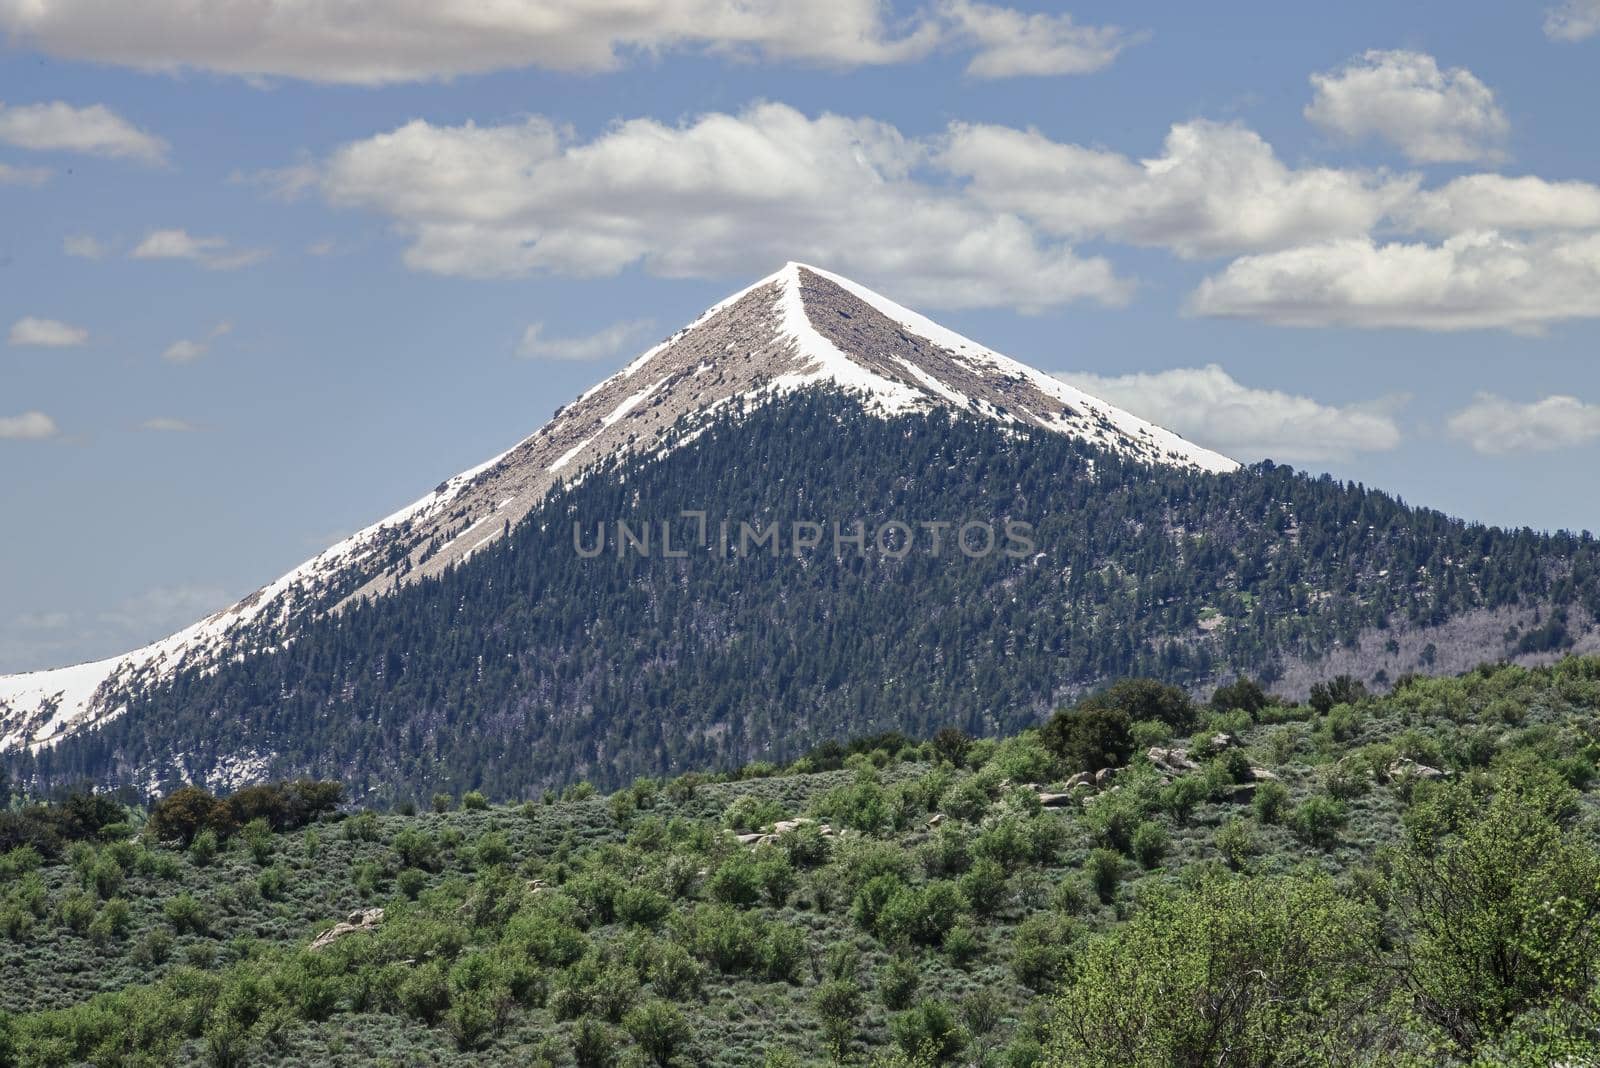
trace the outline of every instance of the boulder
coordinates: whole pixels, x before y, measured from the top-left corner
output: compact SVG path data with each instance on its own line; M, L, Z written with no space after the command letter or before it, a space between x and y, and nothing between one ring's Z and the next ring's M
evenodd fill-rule
M1408 778L1419 779L1436 779L1443 778L1446 774L1443 770L1419 763L1409 758L1401 757L1390 764L1387 769L1387 774L1390 779Z
M323 949L347 935L361 931L370 931L382 922L384 915L384 908L372 908L353 911L344 922L337 923L317 936L308 947L314 951Z
M1200 765L1190 757L1187 751L1181 748L1151 747L1146 754L1147 759L1159 770L1169 774L1180 774L1184 772L1199 770Z
M1079 786L1092 786L1094 782L1094 774L1087 772L1080 772L1067 779L1065 783L1065 788L1070 791L1072 789Z
M1036 795L1041 805L1046 808L1063 807L1073 804L1076 794L1071 792L1063 793L1040 792Z
M1096 772L1094 778L1095 785L1098 787L1103 787L1110 783L1120 769L1104 768Z

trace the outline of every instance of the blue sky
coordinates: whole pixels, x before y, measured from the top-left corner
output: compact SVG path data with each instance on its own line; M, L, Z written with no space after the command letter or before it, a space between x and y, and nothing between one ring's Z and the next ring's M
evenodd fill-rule
M466 26L418 0L296 4L297 18L242 22L238 6L147 0L134 16L88 0L0 0L0 401L0 672L122 652L194 620L538 428L554 409L725 294L796 257L842 272L989 344L1246 461L1266 456L1368 483L1475 520L1547 528L1599 529L1600 151L1591 116L1600 92L1600 3L1080 4L835 4L522 0Z

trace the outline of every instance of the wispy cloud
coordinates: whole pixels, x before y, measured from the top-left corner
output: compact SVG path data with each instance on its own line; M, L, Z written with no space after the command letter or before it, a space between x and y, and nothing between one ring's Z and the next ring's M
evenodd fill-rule
M170 417L155 417L146 420L139 424L138 428L142 431L162 433L184 433L195 432L199 430L198 426L186 420Z
M0 185L35 186L41 185L49 179L51 173L47 168L31 167L20 167L0 162Z
M64 237L62 246L64 254L77 258L92 260L101 260L110 255L112 249L92 235L81 234Z
M1547 10L1544 25L1545 34L1553 40L1571 42L1583 41L1600 33L1600 0L1566 0L1561 5Z
M1243 385L1214 363L1204 367L1110 376L1071 372L1057 374L1063 381L1146 419L1173 430L1198 443L1244 461L1267 459L1304 463L1344 459L1361 452L1378 452L1396 449L1403 437L1394 415L1407 398L1386 397L1354 405L1330 405L1304 395Z
M162 359L170 363L185 364L201 359L209 353L213 342L231 332L232 328L231 322L221 321L202 339L182 339L173 343L162 353Z
M623 350L624 346L651 328L652 324L649 320L636 320L616 323L590 335L580 337L558 338L543 337L543 324L537 323L527 326L518 349L519 355L532 359L564 361L592 361L613 357Z
M193 237L184 229L163 229L150 232L129 254L130 258L146 260L174 259L194 262L211 270L233 270L259 263L270 254L266 249L236 248L225 238L214 236Z

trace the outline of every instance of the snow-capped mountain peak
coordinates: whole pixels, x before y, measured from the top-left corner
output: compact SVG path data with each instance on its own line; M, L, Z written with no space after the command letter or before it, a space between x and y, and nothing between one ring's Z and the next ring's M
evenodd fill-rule
M92 664L0 677L0 748L47 745L121 712L121 694L166 679L180 668L270 648L281 640L286 624L306 612L334 610L358 597L379 596L406 582L439 572L488 545L537 504L559 480L575 479L616 454L654 455L665 445L668 431L684 417L697 418L734 403L752 406L796 390L833 386L855 394L866 411L882 416L947 407L999 422L1063 433L1145 462L1213 472L1233 471L1238 464L962 336L848 279L802 263L793 262L719 303L557 412L548 424L506 452L439 485L433 492L339 543L236 604L146 648Z

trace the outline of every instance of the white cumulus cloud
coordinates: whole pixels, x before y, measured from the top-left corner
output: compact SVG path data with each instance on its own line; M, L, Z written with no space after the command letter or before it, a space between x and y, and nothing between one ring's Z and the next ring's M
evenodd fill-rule
M1068 372L1056 376L1080 389L1174 431L1198 443L1245 462L1266 459L1302 463L1342 459L1359 452L1394 450L1403 437L1394 416L1405 398L1385 397L1361 405L1329 406L1307 396L1245 386L1215 363L1202 367L1115 376Z
M97 0L0 0L0 27L18 42L56 56L167 72L193 68L249 77L276 76L335 83L381 85L528 67L573 71L615 70L634 58L678 50L845 68L911 62L941 48L974 50L973 74L989 77L1023 73L1079 73L1105 66L1126 42L1121 32L1077 25L1062 15L1024 15L966 0L922 7L898 19L883 0L830 0L825 4L778 0L503 0L494 3L454 4L430 0L252 0L248 3L195 4L189 0L146 0L134 5Z
M1441 235L1475 229L1522 231L1547 230L1576 230L1600 228L1600 185L1581 181L1548 181L1535 176L1510 177L1494 174L1478 174L1455 179L1436 189L1423 191L1397 213L1398 221L1412 228Z
M161 139L141 130L102 105L79 107L57 101L46 103L8 106L0 102L0 142L29 150L74 152L112 158L129 158L152 164L164 162L168 146Z
M1583 41L1600 33L1600 0L1566 0L1562 4L1547 10L1544 25L1545 34L1553 40L1572 42Z
M29 411L16 416L0 416L0 440L41 440L57 436L58 428L54 420L43 412Z
M549 338L544 336L542 323L535 323L527 327L518 349L519 355L534 359L565 361L592 361L616 356L632 341L651 328L649 320L636 320L613 324L591 335L566 338Z
M163 229L150 232L128 255L135 259L174 259L191 261L212 270L234 270L261 262L268 254L266 250L234 247L226 238L212 236L196 237L181 229Z
M286 176L293 187L314 188L332 204L369 209L391 219L410 240L404 259L413 268L448 275L503 277L539 272L603 276L636 264L665 277L759 276L792 259L822 264L929 305L1044 308L1080 299L1122 303L1131 289L1102 257L1081 257L1010 212L991 208L922 172L931 165L928 146L879 121L825 114L813 119L784 104L760 104L738 114L712 113L675 126L644 118L622 122L584 142L541 117L499 126L442 126L418 120L384 134L345 145L321 163Z
M11 326L8 336L9 345L16 346L59 348L81 346L89 340L88 329L56 320L29 316L21 318Z
M1172 126L1160 156L1138 161L1114 152L1052 141L1037 132L990 125L954 125L938 158L951 173L968 179L970 196L994 209L1023 216L1049 232L1070 238L1102 237L1137 245L1166 247L1185 257L1204 257L1291 246L1332 237L1364 234L1415 192L1418 180L1327 168L1292 169L1278 159L1271 146L1256 133L1236 124L1195 121Z
M1377 242L1370 238L1354 238L1240 258L1200 285L1189 302L1192 311L1205 315L1255 319L1290 326L1405 327L1440 331L1499 328L1535 333L1560 320L1600 317L1600 232L1564 233L1530 239L1483 231L1458 234L1438 243Z
M1490 89L1466 68L1441 69L1433 56L1413 51L1370 50L1337 71L1313 74L1311 80L1316 95L1305 111L1306 117L1322 128L1356 141L1373 136L1392 143L1414 162L1461 162L1502 158L1501 143L1509 132L1509 123Z
M1582 445L1600 438L1600 405L1587 403L1568 395L1552 395L1532 403L1513 402L1492 394L1478 394L1474 402L1451 416L1447 424L1451 435L1483 454L1495 455L1521 451L1545 451Z

